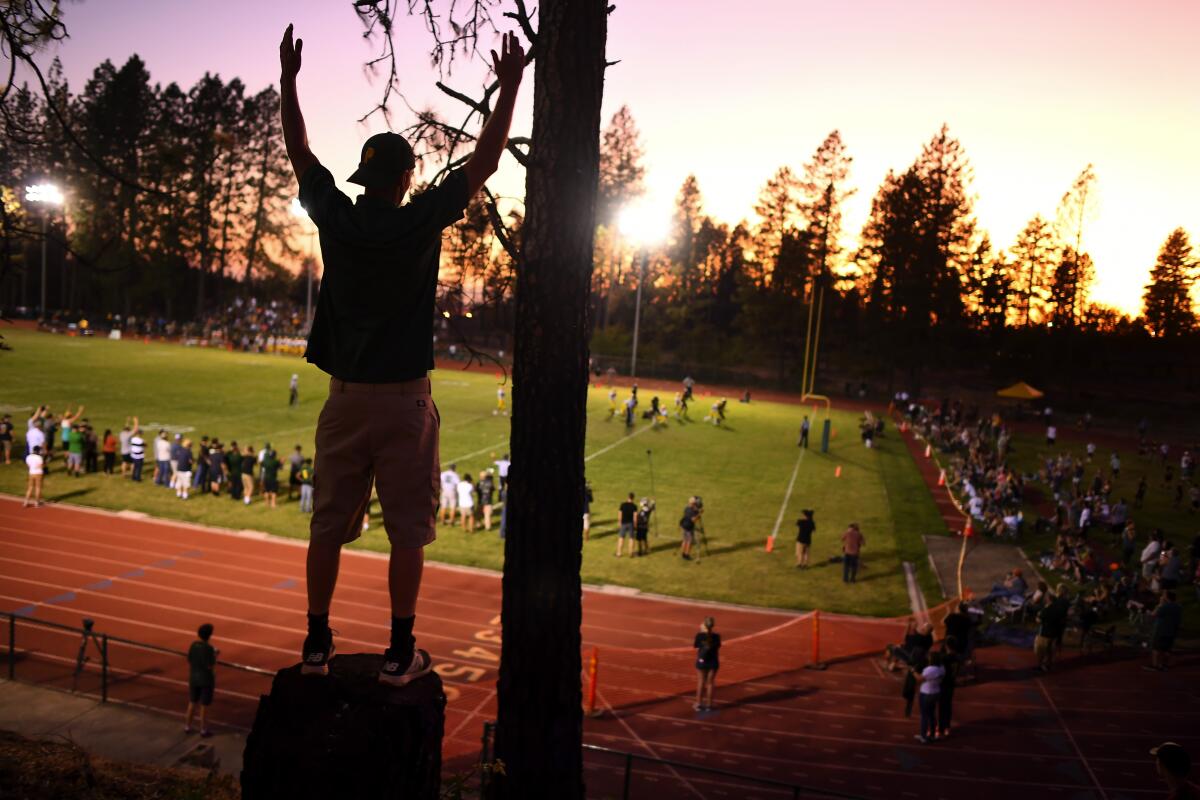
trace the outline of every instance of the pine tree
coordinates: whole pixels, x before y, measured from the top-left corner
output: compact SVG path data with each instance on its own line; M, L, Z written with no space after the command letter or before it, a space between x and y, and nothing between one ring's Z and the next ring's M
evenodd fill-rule
M761 220L755 231L754 247L758 269L753 277L756 282L767 285L771 280L771 275L779 259L784 240L789 231L795 227L799 211L798 191L799 181L787 166L779 168L762 189L754 209Z
M1145 326L1156 338L1174 338L1190 332L1196 327L1197 318L1190 292L1197 262L1193 255L1188 235L1183 228L1177 228L1170 234L1160 250L1143 295L1143 318Z
M1011 323L1015 326L1027 326L1048 322L1050 293L1054 270L1060 260L1058 242L1049 223L1040 215L1035 215L1020 233L1015 243L1010 249L1013 259L1011 267L1013 298Z
M803 175L797 183L800 193L799 210L806 223L814 250L811 262L818 274L827 275L833 271L841 252L840 238L842 225L842 202L856 192L846 186L852 158L847 155L839 131L834 130L825 139L805 166Z
M613 115L601 138L600 156L599 200L597 210L597 223L611 228L616 221L621 209L632 200L644 194L644 182L645 169L642 163L644 151L636 123L628 106L624 105Z

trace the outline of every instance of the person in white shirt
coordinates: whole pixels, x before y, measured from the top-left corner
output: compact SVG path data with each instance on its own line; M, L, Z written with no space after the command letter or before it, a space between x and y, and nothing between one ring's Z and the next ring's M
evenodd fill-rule
M1046 432L1046 443L1050 446L1054 446L1056 442L1057 432L1057 428L1053 425L1048 425Z
M35 419L26 433L26 452L31 455L38 447L44 454L45 448L45 434L42 428L42 423L40 419Z
M494 462L497 469L497 473L499 480L501 492L506 492L509 472L511 464L509 454L505 453L502 458Z
M923 744L929 743L935 738L937 730L937 707L941 689L941 683L945 675L945 671L942 665L942 653L937 652L930 654L929 665L919 672L911 670L913 676L918 684L920 717L920 732L915 738Z
M441 472L440 477L441 492L440 501L440 520L442 524L454 524L457 507L457 489L460 479L455 469L457 465L451 464L447 469Z
M132 461L130 443L133 434L130 428L130 421L127 417L126 423L119 434L119 450L121 457L121 473L122 477L126 476L132 468Z
M155 484L166 487L170 485L171 474L170 459L171 443L165 430L160 430L158 437L154 441L156 467L154 479Z
M145 455L145 441L140 432L140 428L136 416L133 419L133 427L130 439L129 438L130 456L132 463L132 470L131 479L140 483L144 465Z
M1163 547L1163 536L1162 532L1156 530L1152 536L1150 541L1141 553L1140 561L1142 565L1142 573L1144 578L1150 579L1154 576Z
M33 505L39 507L43 505L42 494L43 488L44 462L41 444L32 447L25 460L28 468L27 488L23 505L24 508Z
M457 499L458 507L461 513L461 524L463 529L469 533L473 532L474 526L474 487L471 474L465 474L456 486Z

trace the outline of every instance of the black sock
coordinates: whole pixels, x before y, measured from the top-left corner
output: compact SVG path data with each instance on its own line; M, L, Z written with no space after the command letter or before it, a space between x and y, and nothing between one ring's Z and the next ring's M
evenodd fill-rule
M415 619L415 615L406 618L392 617L390 653L400 661L411 659L415 642L412 632Z
M310 612L308 615L308 632L311 634L322 634L328 632L329 626L328 627L329 616L328 612L321 614L314 614Z

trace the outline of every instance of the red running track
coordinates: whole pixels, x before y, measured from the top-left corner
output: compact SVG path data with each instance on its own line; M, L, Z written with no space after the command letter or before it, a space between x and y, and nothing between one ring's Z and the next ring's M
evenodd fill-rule
M585 723L585 739L592 744L868 797L1093 799L1148 798L1161 795L1146 750L1167 737L1200 752L1200 657L1186 656L1167 674L1144 673L1136 654L1068 655L1058 673L1037 677L1028 652L1004 646L980 650L981 680L958 691L954 737L929 747L913 741L917 722L903 717L898 681L868 655L900 635L903 621L821 616L821 655L832 663L826 672L811 671L812 618L802 615L587 590L584 599L584 647L600 650L599 705L605 713ZM0 497L0 611L76 626L84 615L95 619L97 631L174 649L186 649L199 622L212 621L222 659L273 670L295 662L304 627L303 543L62 506L23 510L12 498ZM445 746L447 770L462 769L478 752L482 722L494 717L499 636L499 575L430 564L418 608L417 638L433 654L449 693ZM386 561L377 554L346 551L332 619L341 652L380 649L388 640ZM113 644L113 698L179 714L187 675L183 659ZM772 798L789 794L699 773L643 765L634 774L633 797ZM17 624L18 678L69 688L78 639L29 624ZM701 617L713 613L725 640L715 712L691 710L694 676L691 640ZM247 729L266 677L221 669L211 718L219 725ZM587 756L589 797L619 796L622 763L605 756ZM79 690L96 692L99 678L91 670L80 677Z

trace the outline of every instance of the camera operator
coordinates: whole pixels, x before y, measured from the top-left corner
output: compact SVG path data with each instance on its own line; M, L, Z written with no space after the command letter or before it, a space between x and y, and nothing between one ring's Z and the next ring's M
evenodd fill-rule
M691 552L695 539L696 528L701 522L703 507L701 498L693 495L689 500L683 511L681 519L679 523L681 531L682 542L681 547L681 557L685 560L692 560Z
M656 507L655 502L652 498L643 498L635 515L635 526L636 556L644 556L649 554L648 539L648 534L651 516Z

